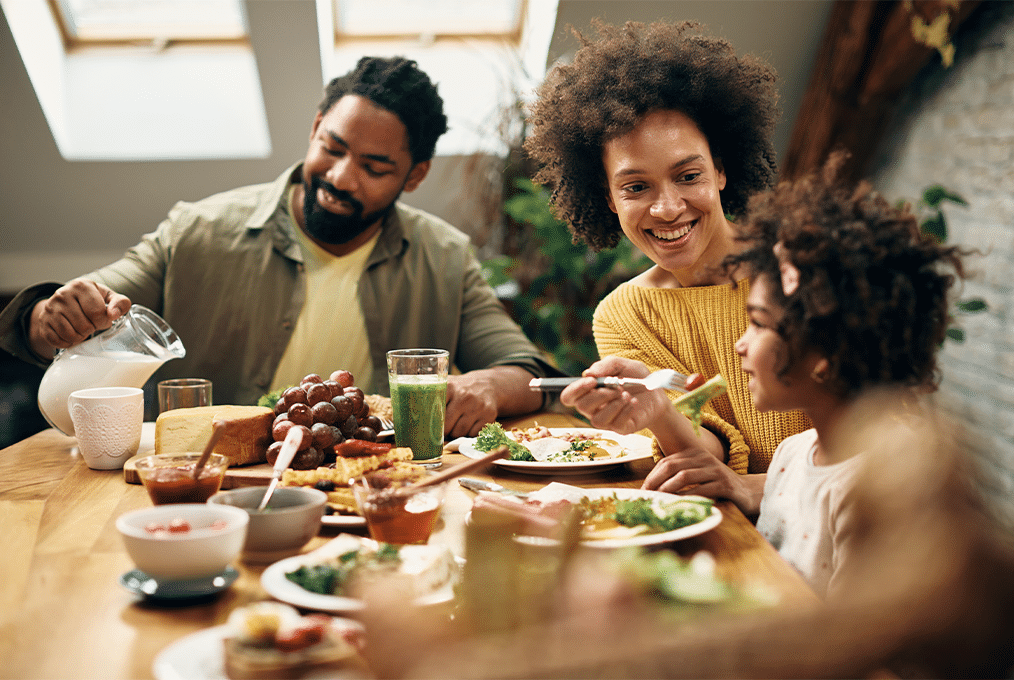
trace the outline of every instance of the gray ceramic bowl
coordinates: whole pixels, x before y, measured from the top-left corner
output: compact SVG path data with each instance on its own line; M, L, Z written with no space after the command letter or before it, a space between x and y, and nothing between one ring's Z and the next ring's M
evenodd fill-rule
M262 486L237 488L217 493L207 500L209 504L229 505L247 510L250 519L242 554L243 559L249 562L268 563L296 554L318 533L327 497L323 491L307 487L277 487L273 493L266 509L260 512L255 511L268 487Z

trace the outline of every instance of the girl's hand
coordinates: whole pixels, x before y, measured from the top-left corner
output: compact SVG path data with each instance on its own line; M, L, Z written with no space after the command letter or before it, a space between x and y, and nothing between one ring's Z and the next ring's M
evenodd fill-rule
M667 492L699 495L712 498L731 499L747 516L758 515L766 475L739 475L708 451L700 446L681 450L666 456L656 464L643 483L642 488Z

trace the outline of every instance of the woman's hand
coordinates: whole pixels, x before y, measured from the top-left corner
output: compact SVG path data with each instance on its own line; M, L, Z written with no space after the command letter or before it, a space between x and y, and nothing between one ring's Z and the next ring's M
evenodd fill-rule
M671 453L658 462L645 479L642 488L667 492L693 494L713 498L722 498L731 500L748 516L758 515L766 474L739 475L708 451L700 447L691 447Z
M597 387L595 378L614 376L642 378L649 374L649 370L643 363L618 357L608 357L597 362L583 372L584 378L570 385L561 392L560 399L564 405L574 408L590 420L591 426L624 434L652 428L666 418L671 405L663 390L647 391L640 385Z

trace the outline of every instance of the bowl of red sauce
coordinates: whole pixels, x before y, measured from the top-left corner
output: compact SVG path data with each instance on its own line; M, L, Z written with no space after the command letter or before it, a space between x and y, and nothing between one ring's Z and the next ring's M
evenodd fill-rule
M195 480L194 472L201 453L179 453L177 454L159 454L142 457L136 460L136 470L153 504L158 505L188 503L204 503L221 488L229 463L229 458L220 454L212 454Z

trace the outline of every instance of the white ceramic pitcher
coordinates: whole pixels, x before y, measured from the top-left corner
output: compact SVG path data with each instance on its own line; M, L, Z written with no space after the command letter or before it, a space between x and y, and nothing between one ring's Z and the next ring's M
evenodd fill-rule
M49 423L66 434L73 435L74 429L67 402L69 395L79 389L95 387L142 387L149 377L167 360L185 357L185 350L178 336L161 317L142 305L133 304L127 313L115 321L110 328L95 334L86 340L65 350L58 350L53 362L44 374L39 387L38 400L40 411Z

